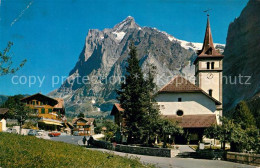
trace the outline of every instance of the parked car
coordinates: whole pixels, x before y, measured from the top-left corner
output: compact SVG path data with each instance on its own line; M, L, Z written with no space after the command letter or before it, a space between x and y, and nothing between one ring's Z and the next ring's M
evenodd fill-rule
M17 131L17 130L13 128L9 128L4 132L11 133L15 133L16 135Z
M73 136L79 136L79 132L78 131L74 131L73 134Z
M39 136L39 132L38 134L37 130L35 130L31 129L28 133L29 136Z
M61 133L59 132L50 132L48 135L51 137L57 137L61 135Z
M41 131L37 133L40 134L36 136L37 138L46 139L52 139L48 136L48 132L44 131Z

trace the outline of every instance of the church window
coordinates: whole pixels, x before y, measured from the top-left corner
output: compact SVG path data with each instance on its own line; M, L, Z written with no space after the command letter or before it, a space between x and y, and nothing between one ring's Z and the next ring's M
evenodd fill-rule
M211 69L214 69L214 62L211 62Z
M212 89L209 90L209 95L212 96Z
M181 110L179 110L175 113L179 116L183 116L183 111Z
M182 98L178 98L178 102L182 102Z
M207 62L207 69L210 69L210 62Z

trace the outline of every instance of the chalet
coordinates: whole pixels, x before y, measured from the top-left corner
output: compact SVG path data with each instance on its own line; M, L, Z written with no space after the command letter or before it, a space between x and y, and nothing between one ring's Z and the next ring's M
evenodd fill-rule
M109 114L114 116L114 121L117 125L121 126L123 121L123 116L124 110L125 109L121 108L120 104L116 103L115 103L111 111L111 114Z
M161 114L164 117L175 121L179 123L179 125L183 127L185 131L189 133L189 138L191 143L196 143L202 140L202 137L204 130L214 124L220 124L220 118L222 115L222 82L223 60L224 56L219 53L215 48L213 42L210 25L208 16L205 36L202 49L197 52L197 57L194 62L195 66L195 76L196 78L195 85L183 77L179 76L175 77L167 84L160 89L156 95L155 99L159 106ZM121 108L119 104L115 104L111 112L114 117L115 121L118 125L123 123L122 115L125 111ZM183 143L187 142L187 137L177 137L176 143Z
M86 136L94 135L95 119L93 118L87 118L79 117L81 118L77 118L73 119L72 123L73 127L74 127L73 132L77 131L79 136L88 135Z
M60 129L63 125L63 120L65 117L65 110L64 103L63 99L57 98L58 99L52 98L51 98L40 93L38 93L33 95L26 97L21 100L22 102L26 103L27 106L34 110L38 117L39 117L38 126L39 128L47 130L60 130Z
M7 113L9 110L10 109L4 108L0 108L0 132L5 131L6 131L6 119Z

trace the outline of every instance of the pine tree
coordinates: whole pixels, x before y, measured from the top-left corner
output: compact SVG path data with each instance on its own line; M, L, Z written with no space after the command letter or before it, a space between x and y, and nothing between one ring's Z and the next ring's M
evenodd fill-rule
M256 126L256 122L253 115L252 114L246 102L245 101L241 101L236 107L235 112L233 115L234 122L242 125L240 126L244 129L252 127L255 127Z
M148 64L148 73L146 74L147 78L145 80L144 92L145 92L144 96L146 113L145 120L143 123L144 125L145 135L143 138L143 143L149 144L149 146L152 142L152 137L155 137L156 135L156 131L160 116L160 112L158 108L158 106L155 99L155 92L157 88L157 87L154 81L154 77L156 73L156 68L154 65L150 64L149 66Z
M125 83L122 83L121 86L120 90L117 91L118 95L118 99L120 102L122 108L125 109L124 116L125 120L125 124L124 128L126 131L128 135L128 143L134 143L138 142L143 135L144 134L144 130L143 123L146 111L145 109L144 102L144 89L143 87L145 82L144 80L142 71L140 66L139 65L139 61L137 57L137 52L136 48L133 43L134 42L131 42L130 47L129 58L127 59L128 65L126 68Z

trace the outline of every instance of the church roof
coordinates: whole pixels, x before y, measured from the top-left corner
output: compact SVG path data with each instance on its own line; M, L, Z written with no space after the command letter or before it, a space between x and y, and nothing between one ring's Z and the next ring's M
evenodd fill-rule
M198 58L211 58L215 57L214 58L218 57L223 58L224 56L222 55L215 49L212 36L210 24L209 17L209 16L208 14L206 29L203 45L202 49L197 52L198 57L197 58L195 61L196 62Z
M164 92L200 92L201 90L200 88L193 84L189 81L184 78L185 77L178 76L174 78L172 79L174 80L172 80L167 84L159 90L159 93Z
M221 105L221 102L220 102L208 94L200 88L189 81L183 77L179 76L176 77L172 79L174 80L172 80L158 91L158 93L177 93L175 92L183 93L187 93L196 92L201 93L205 95L214 101L217 105Z
M183 116L171 115L163 115L163 117L164 117L177 122L181 127L186 128L206 128L212 126L213 124L217 124L216 115L214 114L206 114L190 115L186 115L184 114Z

